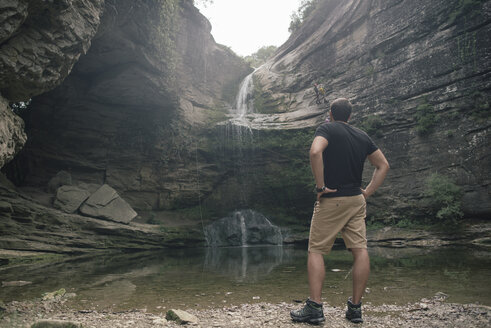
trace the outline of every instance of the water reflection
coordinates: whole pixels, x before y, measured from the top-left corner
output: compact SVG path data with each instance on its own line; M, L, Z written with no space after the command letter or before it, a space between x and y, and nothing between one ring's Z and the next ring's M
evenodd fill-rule
M280 265L283 261L284 256L288 258L288 249L285 249L281 246L271 246L267 247L248 247L212 248L207 248L204 264L204 269L223 274L237 281L248 281L252 282L256 281L261 277L266 276L272 272L274 268Z
M6 267L0 265L0 281L32 281L31 285L0 288L0 299L6 301L39 298L42 294L63 288L78 295L71 301L74 307L99 309L104 308L124 310L144 307L152 311L161 311L162 307L218 306L248 302L282 302L305 298L308 290L306 266L307 254L305 249L276 246L260 247L208 248L171 250L125 254L102 254L70 258L56 263L39 263ZM449 301L466 303L477 302L491 306L491 288L485 283L491 274L491 253L483 248L371 248L371 276L369 282L370 292L365 299L374 304L415 302L424 297L431 297L438 292L449 294ZM351 291L351 277L349 273L352 263L351 254L345 250L333 250L326 262L325 298L332 304L344 304Z

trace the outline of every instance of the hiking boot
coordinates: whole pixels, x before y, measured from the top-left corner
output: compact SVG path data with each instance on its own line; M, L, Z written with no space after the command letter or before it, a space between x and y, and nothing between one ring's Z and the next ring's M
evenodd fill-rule
M309 299L307 299L305 306L301 309L297 310L293 310L290 312L292 320L298 322L305 322L313 324L319 324L325 321L322 304L319 304Z
M347 304L346 319L347 319L354 323L362 323L363 321L362 317L361 302L361 300L359 304L353 304L352 301L351 297L347 300Z

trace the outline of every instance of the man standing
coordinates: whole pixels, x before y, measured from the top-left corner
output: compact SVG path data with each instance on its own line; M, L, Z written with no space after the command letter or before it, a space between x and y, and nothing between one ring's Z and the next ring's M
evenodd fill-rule
M370 267L367 245L365 220L366 214L366 198L370 197L383 182L389 169L389 165L385 157L366 133L348 124L352 109L351 103L346 98L339 98L332 103L329 114L332 122L324 123L318 127L310 151L310 162L316 184L317 200L314 207L310 231L308 251L308 275L310 295L303 309L291 311L292 320L300 322L319 323L325 322L321 297L322 287L325 275L324 258L331 250L337 234L341 232L347 248L353 253L353 294L348 300L347 319L356 323L363 322L361 310L361 298L367 283ZM366 157L375 168L372 178L365 190L361 188L363 167Z

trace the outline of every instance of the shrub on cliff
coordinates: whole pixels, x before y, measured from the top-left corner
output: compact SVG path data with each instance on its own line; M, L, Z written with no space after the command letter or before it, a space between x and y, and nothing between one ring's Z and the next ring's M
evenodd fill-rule
M426 182L426 188L425 195L429 200L430 205L432 209L432 212L438 219L446 221L451 221L455 222L463 217L462 205L461 201L462 195L462 189L454 183L451 179L445 176L435 173L428 178Z
M253 67L258 67L264 63L273 55L277 48L276 46L272 45L270 46L264 46L259 49L254 53L248 56L244 57L244 60L248 63Z
M429 103L424 103L419 105L416 109L416 114L415 112L416 120L416 131L421 135L426 135L433 131L434 126L437 124L438 118L434 111L433 107Z
M315 9L320 0L302 0L300 5L297 11L293 12L291 15L291 20L290 25L288 31L291 33L295 32L302 25L305 20Z

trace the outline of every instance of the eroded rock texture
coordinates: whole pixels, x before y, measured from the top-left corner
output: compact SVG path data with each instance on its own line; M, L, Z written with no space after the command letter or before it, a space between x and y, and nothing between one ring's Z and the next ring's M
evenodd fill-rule
M235 97L235 89L240 81L251 69L237 56L225 47L216 44L210 33L211 25L189 1L136 1L106 2L100 26L86 55L82 56L67 79L56 89L34 98L27 117L29 141L24 151L9 170L21 183L41 187L60 170L70 171L75 185L80 182L110 185L137 210L159 210L193 206L198 203L197 168L209 166L196 151L200 144L198 134L219 119L225 119L227 102ZM216 182L214 178L217 173L203 173L201 188L210 191Z
M403 1L399 0L385 1L368 0L322 1L311 17L278 51L272 60L255 74L255 81L260 87L256 94L264 106L258 110L265 112L275 112L277 122L292 128L309 122L294 119L309 108L314 112L320 109L314 100L313 83L317 81L325 85L329 102L341 96L351 99L355 106L352 123L368 131L387 155L392 169L383 188L372 201L372 212L382 218L389 218L395 211L398 217L409 217L421 210L424 203L420 202L428 176L435 172L452 177L465 191L463 204L466 214L488 216L491 211L490 184L490 145L491 27L491 1ZM258 116L256 125L261 128L263 116ZM316 125L324 118L319 115Z
M11 101L25 101L36 95L40 94L57 86L70 72L82 53L86 52L90 45L90 41L95 34L99 24L99 18L102 12L104 1L100 0L74 0L44 1L6 0L0 6L0 72L0 92L3 96Z
M0 2L0 110L1 114L0 127L1 142L0 153L0 167L12 159L25 143L24 125L21 119L11 112L8 102L26 101L33 97L53 88L61 83L69 73L81 54L86 52L99 24L103 1L73 0L66 0L53 2L47 1L8 0Z

